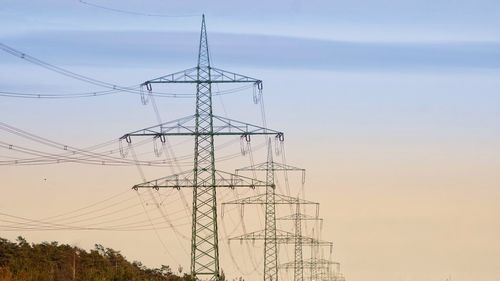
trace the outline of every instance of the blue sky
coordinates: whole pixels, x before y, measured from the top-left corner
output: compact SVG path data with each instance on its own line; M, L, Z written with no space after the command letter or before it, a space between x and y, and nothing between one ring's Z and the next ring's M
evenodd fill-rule
M316 39L270 35L223 33L211 32L210 36L212 53L219 64L226 65L241 65L271 68L295 68L337 70L356 70L360 69L395 70L404 69L409 71L422 68L466 68L495 69L500 67L500 43L495 42L363 42ZM104 66L118 65L129 66L140 63L156 66L163 64L168 58L169 63L187 61L196 55L196 46L197 32L125 31L59 31L41 31L5 36L4 42L21 48L27 52L31 49L51 61L59 63L88 64L88 57L96 58L92 63ZM64 48L54 49L53 45L64 46Z
M212 18L211 25L214 30L242 33L253 33L279 35L292 35L334 40L405 41L435 40L442 41L454 40L459 41L499 41L498 20L499 5L497 1L455 1L451 0L435 1L378 1L252 1L252 3L228 3L223 1L206 6L202 1L192 1L190 5L173 1L120 1L120 7L113 6L115 1L88 2L126 10L171 15L199 15L203 13ZM109 12L84 5L76 1L6 1L2 8L2 22L10 25L8 29L3 29L2 33L16 32L20 30L47 29L85 29L164 30L197 30L197 25L189 18L176 18L140 17L131 22L122 14Z
M499 4L494 1L316 1L308 3L300 1L253 1L251 5L239 3L218 3L208 6L184 5L176 2L152 1L143 2L131 1L121 1L119 7L113 6L113 1L102 1L95 4L131 11L172 15L192 15L207 14L214 57L218 57L220 63L233 64L319 69L407 69L440 67L463 68L499 68L500 36L498 14L500 10ZM94 63L113 65L143 61L151 65L163 63L166 59L181 61L193 56L193 39L198 37L198 17L158 17L136 16L113 12L82 4L76 1L9 1L0 9L2 25L6 27L0 31L3 41L39 54L53 62L82 64L88 61L86 56L95 58ZM62 47L53 48L54 44Z

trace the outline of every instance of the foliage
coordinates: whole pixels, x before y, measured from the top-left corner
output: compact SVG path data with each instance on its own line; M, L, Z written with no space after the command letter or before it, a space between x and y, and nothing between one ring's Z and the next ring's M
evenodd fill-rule
M150 269L137 261L129 262L118 251L96 244L94 249L88 251L67 245L60 245L56 242L44 242L40 244L30 244L22 237L18 237L16 244L0 237L0 281L67 281L72 280L87 281L187 281L191 278L186 274L182 277L173 274L170 267L164 265L157 269Z

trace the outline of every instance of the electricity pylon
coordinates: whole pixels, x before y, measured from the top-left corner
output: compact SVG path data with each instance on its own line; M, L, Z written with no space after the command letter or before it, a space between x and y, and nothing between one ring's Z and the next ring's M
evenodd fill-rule
M319 275L318 277L319 272L322 268L318 262L319 261L318 257L319 251L320 253L319 245L312 245L311 248L311 259L310 259L312 266L310 269L310 281L315 281L319 280Z
M308 269L310 273L310 280L321 281L334 281L340 271L340 263L324 259L317 259L311 258L303 261L302 269ZM279 265L279 269L295 269L297 265L293 262L290 262ZM321 273L314 276L312 272L316 269L321 271ZM333 268L334 265L336 269Z
M303 268L303 244L301 240L300 242L300 237L302 237L302 221L309 220L313 220L320 221L322 224L322 219L317 216L312 216L305 214L301 213L301 204L296 203L296 209L294 214L278 218L276 220L290 220L294 221L295 227L295 234L296 240L294 244L294 281L304 281ZM315 240L312 244L312 248L320 244L320 240Z
M282 269L294 269L294 273L297 271L297 267L300 267L302 270L307 269L309 272L309 281L332 281L339 276L340 270L340 264L336 262L322 258L318 258L317 255L321 246L330 246L330 257L331 259L332 247L332 242L322 242L318 239L310 245L311 247L311 258L302 261L301 265L295 261L282 264L279 267ZM333 268L334 264L336 266L336 270L334 274Z
M240 241L248 240L253 241L262 241L275 244L273 245L282 244L291 244L295 245L295 255L294 264L300 264L302 259L302 250L303 246L314 246L318 245L325 246L330 246L330 251L333 246L332 242L321 241L314 238L296 234L302 232L297 232L293 233L281 230L275 229L275 235L271 238L266 231L261 230L234 237L229 238L229 241L239 240ZM316 205L318 211L318 203L308 201L297 198L281 195L276 195L274 205L283 204L305 205L312 204ZM259 195L252 197L225 203L226 204L240 204L243 206L246 204L265 204ZM302 267L294 273L294 279L302 281L303 280ZM278 269L277 262L277 246L275 253L276 259L273 269ZM264 253L264 257L267 258L267 253ZM268 280L278 280L276 279L265 279ZM277 271L275 277L278 277Z
M331 259L327 260L323 258L323 252L321 248L322 244L316 243L311 246L311 257L308 261L310 272L310 277L309 275L311 281L322 280L326 279L325 275L330 276L327 278L332 278L335 276L331 273L332 269L332 266L336 264L337 272L340 272L340 263L331 261L332 248L330 246L330 258ZM328 274L325 273L325 270L328 270ZM318 231L318 241L320 236ZM314 233L314 228L313 231L313 236L315 236ZM319 256L321 252L321 257Z
M315 243L311 246L311 258L304 260L302 266L303 269L307 269L309 272L309 280L314 281L345 281L345 277L343 275L340 271L340 263L331 260L331 246L330 249L330 259L320 258L317 257L316 252L320 252L319 251L320 246L324 246L329 244ZM280 264L279 267L281 269L293 269L297 268L297 262L289 262L288 263Z
M297 237L294 233L276 229L276 238L271 242L275 242L277 244L294 244L294 245L298 243L303 246L322 245L333 247L332 242L320 241L314 238L306 236L301 236ZM265 231L257 231L249 233L239 236L229 238L229 241L242 241L246 240L255 241L266 241Z
M262 81L254 78L216 68L211 66L209 52L205 21L204 15L202 21L197 66L192 68L147 81L142 84L148 91L152 91L152 84L188 83L196 85L196 110L194 115L172 121L126 134L120 138L130 144L133 136L149 136L161 140L164 144L167 136L194 136L194 166L193 170L188 171L135 185L133 189L144 188L176 188L193 187L191 253L191 276L193 280L205 279L214 280L220 280L216 190L219 187L246 187L267 186L266 183L254 179L216 170L215 163L214 136L233 136L237 135L249 142L251 135L274 135L283 142L283 133L258 126L221 117L213 114L212 98L212 85L220 83L251 83L262 91Z
M268 143L268 148L267 161L263 163L254 165L236 170L237 173L241 171L266 171L266 193L241 199L239 199L223 203L222 205L257 205L265 205L264 252L264 281L274 281L278 280L278 256L276 220L276 205L285 204L294 204L298 206L304 204L315 205L318 210L318 203L316 203L284 195L279 195L275 193L275 171L299 171L305 173L304 169L299 168L279 163L273 162L271 141L269 138Z

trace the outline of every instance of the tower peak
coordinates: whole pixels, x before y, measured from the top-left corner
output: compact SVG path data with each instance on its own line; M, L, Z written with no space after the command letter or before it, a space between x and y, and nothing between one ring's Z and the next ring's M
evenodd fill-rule
M198 67L202 68L205 67L210 67L210 62L208 44L207 36L205 19L205 15L203 13L202 18L199 47L198 60Z

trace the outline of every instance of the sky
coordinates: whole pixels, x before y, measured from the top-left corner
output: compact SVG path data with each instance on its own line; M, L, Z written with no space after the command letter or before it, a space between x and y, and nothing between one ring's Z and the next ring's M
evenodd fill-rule
M500 245L496 239L500 230L499 184L500 152L500 94L500 3L496 1L382 1L266 1L205 3L201 1L85 1L124 12L103 9L76 1L3 1L0 10L0 42L68 70L118 85L130 85L195 66L201 14L206 14L211 57L214 66L264 80L266 124L285 132L286 153L274 154L277 160L308 169L304 193L298 175L290 174L290 188L286 188L284 176L279 174L280 190L321 204L320 214L324 220L321 237L334 243L333 259L339 262L348 281L471 280L499 280ZM129 188L143 179L135 165L120 167L78 164L56 164L36 166L2 165L0 171L3 180L0 212L38 220L61 214L122 194L88 209L105 218L116 219L135 211L157 217L158 231L0 231L0 236L14 240L19 234L34 242L55 240L89 249L97 242L122 251L126 257L154 267L163 264L189 269L189 191L134 194ZM119 138L124 133L193 114L194 99L155 98L161 118L157 118L151 105L142 105L139 95L122 94L76 99L24 99L0 97L1 122L60 143L83 148ZM98 87L70 79L3 52L0 56L0 91L45 94L77 93L104 90ZM248 280L260 279L263 246L259 243L227 244L226 237L241 234L241 215L234 208L218 218L221 229L221 266L229 276L243 276ZM216 114L261 125L261 105L252 103L252 89L214 98ZM0 130L0 141L53 153L61 152ZM262 227L262 210L249 208L244 214L248 232ZM188 169L191 143L172 139L177 155L187 155L181 167ZM249 154L221 162L220 167L229 170L251 164ZM220 140L220 158L240 153L239 139L223 146L226 140ZM153 179L175 172L160 167L141 167L146 179ZM81 210L59 221L83 224L96 221ZM265 140L256 139L253 152L254 162L266 160ZM31 157L0 147L0 161ZM220 191L220 202L259 191ZM138 150L139 159L155 159L151 142ZM293 253L288 246L280 246L280 261L287 262ZM193 88L160 88L164 92L193 93ZM165 212L179 229L174 231L165 221ZM292 277L291 272L283 272L282 281ZM318 231L318 227L310 224L306 232ZM118 152L117 142L106 148ZM291 231L291 226L280 222L280 226ZM163 202L159 208L152 197ZM285 216L287 208L278 211Z

